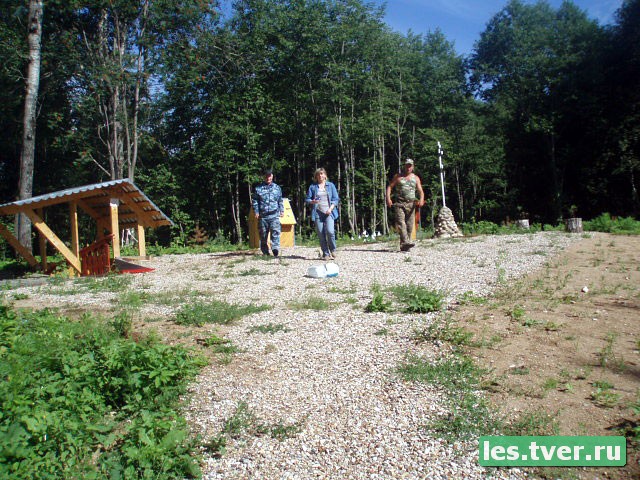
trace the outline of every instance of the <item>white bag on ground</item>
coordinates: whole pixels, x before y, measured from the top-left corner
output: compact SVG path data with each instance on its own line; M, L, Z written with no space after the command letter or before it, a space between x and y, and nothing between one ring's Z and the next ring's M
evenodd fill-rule
M337 264L333 263L325 263L327 264L318 265L309 267L307 271L307 276L314 278L336 277L339 273L339 268Z

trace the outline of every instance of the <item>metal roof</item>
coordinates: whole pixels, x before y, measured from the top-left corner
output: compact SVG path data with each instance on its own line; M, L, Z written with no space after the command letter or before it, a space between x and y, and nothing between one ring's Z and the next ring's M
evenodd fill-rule
M130 179L120 179L72 188L0 205L0 215L6 215L20 213L25 209L36 209L64 203L77 201L80 207L96 219L107 217L109 214L110 198L116 198L120 201L119 208L119 223L125 227L137 223L150 227L156 227L174 224Z

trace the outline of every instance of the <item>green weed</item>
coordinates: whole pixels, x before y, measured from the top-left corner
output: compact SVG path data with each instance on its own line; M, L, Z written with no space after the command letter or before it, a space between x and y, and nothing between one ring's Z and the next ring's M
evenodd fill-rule
M373 295L372 299L365 308L365 312L387 312L391 310L392 306L391 302L387 301L382 290L380 286L375 283L371 288Z
M550 415L548 411L539 410L522 413L518 418L508 424L503 431L503 435L520 436L536 436L559 435L559 423L557 419L558 414Z
M591 384L597 389L591 393L591 400L598 406L605 408L612 408L618 404L620 399L620 394L612 392L613 385L605 381L596 381Z
M611 369L618 372L621 372L627 369L623 358L616 355L614 351L614 346L617 338L617 334L613 332L608 332L605 345L597 354L599 361L601 367Z
M486 297L479 296L475 294L471 291L466 291L458 298L458 302L462 305L484 305L488 301Z
M475 393L479 387L481 376L487 372L479 368L470 358L460 355L455 355L433 363L427 359L415 356L408 357L406 361L397 368L396 372L406 381L422 382L440 385L447 390L450 413L427 425L428 430L437 432L442 438L453 440L465 438L471 435L488 434L500 431L500 423L483 398Z
M507 312L508 316L513 320L517 322L521 322L524 318L526 313L525 309L521 306L516 306L511 309L511 310Z
M253 326L248 329L248 333L262 333L267 334L265 333L274 334L280 332L286 333L291 330L283 324L277 324L269 323L269 324Z
M281 421L272 424L261 421L249 408L246 402L239 402L238 406L232 416L225 421L222 431L222 435L227 435L232 438L237 439L245 435L251 435L255 436L268 435L272 438L282 441L288 438L293 438L303 429L299 423L290 424L286 424ZM221 443L218 436L215 447Z
M180 325L190 325L201 326L208 323L223 324L228 324L244 316L263 311L268 310L268 306L257 306L252 304L244 306L226 303L222 301L213 300L207 303L201 302L196 302L191 304L183 305L177 313L175 318L175 322Z
M463 328L454 325L450 318L441 318L434 321L427 327L421 330L416 330L413 336L415 340L420 342L429 341L440 341L449 343L456 346L466 346L472 344L473 333L468 331Z
M327 310L331 308L331 303L325 299L321 297L317 296L310 296L300 301L293 302L289 304L290 308L297 310L311 310L322 311Z
M352 295L357 293L357 288L353 285L352 285L348 288L340 288L342 287L333 286L329 287L328 292L348 295Z
M426 313L440 311L443 307L443 301L445 296L443 292L429 289L423 286L412 284L393 287L390 289L400 303L405 304L405 311L409 313Z
M259 269L255 268L253 268L246 270L242 271L237 275L242 276L249 276L266 275L270 275L274 273L270 272L263 272Z

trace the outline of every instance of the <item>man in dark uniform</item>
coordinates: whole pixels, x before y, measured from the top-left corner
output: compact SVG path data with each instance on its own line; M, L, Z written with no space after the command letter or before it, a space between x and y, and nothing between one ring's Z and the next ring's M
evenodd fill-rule
M260 236L260 249L264 255L269 255L269 246L267 240L270 233L271 237L271 247L274 257L278 258L280 247L281 223L279 218L284 216L284 208L282 192L280 186L273 182L273 172L270 168L263 171L264 181L255 188L252 200L252 206L254 211L255 217L258 221Z

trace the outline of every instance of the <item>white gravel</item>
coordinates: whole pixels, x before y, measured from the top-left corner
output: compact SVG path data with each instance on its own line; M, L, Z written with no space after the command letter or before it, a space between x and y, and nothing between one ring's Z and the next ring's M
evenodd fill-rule
M453 444L433 437L426 424L448 413L442 391L430 385L402 382L393 371L410 352L429 357L439 356L438 347L428 343L417 344L411 339L414 328L431 323L433 316L399 313L364 313L364 307L372 298L371 288L375 283L383 287L413 283L445 292L448 303L467 290L479 295L489 294L497 283L520 277L538 268L571 243L580 240L580 235L549 232L533 234L490 236L451 240L423 240L410 253L399 253L397 243L376 243L340 248L337 262L341 270L337 278L315 279L304 276L310 266L320 264L318 249L298 247L283 250L280 262L240 253L162 256L145 263L156 271L134 277L131 289L141 289L151 295L160 292L193 293L234 303L268 304L273 309L246 317L229 328L225 335L240 349L229 365L213 364L205 369L191 389L190 403L186 414L195 431L207 439L215 437L243 401L261 423L300 426L300 433L280 441L267 435L246 435L227 440L227 452L220 458L205 458L204 479L380 479L527 478L519 469L485 470L477 462L477 438ZM39 296L52 305L98 306L114 301L113 294L82 293L60 296L50 287L29 287L14 291ZM303 302L313 295L333 302L329 311L296 310L291 303ZM155 304L144 306L143 315L169 315L178 307ZM284 324L289 330L273 333L249 332L250 327L269 324Z

